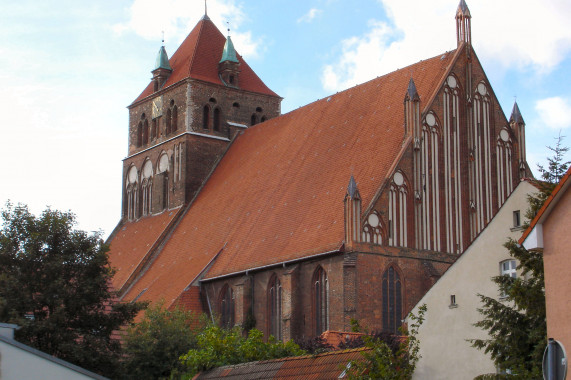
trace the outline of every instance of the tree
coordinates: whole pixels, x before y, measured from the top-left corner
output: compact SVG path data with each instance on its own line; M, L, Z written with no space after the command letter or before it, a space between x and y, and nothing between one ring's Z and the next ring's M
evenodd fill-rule
M178 307L172 310L164 309L163 304L160 303L147 309L142 320L129 328L124 339L124 359L123 364L124 378L128 378L141 380L150 379L166 378L173 372L181 372L184 368L178 357L197 347L197 335L201 327L205 325L205 321L192 312Z
M113 332L132 320L145 305L138 303L126 304L115 302L115 295L108 288L113 272L110 267L107 254L108 248L101 239L99 233L89 234L75 229L75 216L71 213L46 209L38 218L30 213L27 206L7 204L1 214L2 226L0 233L0 300L0 321L18 324L21 328L14 333L17 340L52 355L98 373L112 376L117 368L120 349L120 343L110 338Z
M391 379L406 380L411 379L417 363L420 357L419 353L420 343L417 337L419 327L422 325L427 308L425 304L419 307L418 311L418 315L410 314L408 318L410 322L410 330L404 326L400 329L402 336L398 337L384 333L376 333L364 335L361 339L364 341L364 346L370 349L361 353L364 360L355 360L350 362L350 366L347 367L347 377L350 379Z
M517 260L522 276L515 278L507 276L497 276L492 279L497 285L503 297L501 301L479 294L483 306L478 310L485 318L474 325L488 331L489 339L471 339L472 346L489 353L500 371L511 378L529 379L542 377L542 358L546 343L546 321L543 262L542 252L528 251L510 238L504 245L509 250L510 256ZM562 146L563 135L559 134L555 148L547 147L555 154L548 159L549 164L547 169L539 165L537 166L543 180L535 182L540 192L528 197L529 206L525 217L532 220L566 171L570 162L563 159L568 148ZM487 374L479 377L480 379L499 378L497 374Z
M197 373L221 366L293 356L298 356L305 353L292 341L284 343L275 340L272 335L266 343L264 341L262 332L254 328L249 331L247 337L243 336L242 329L238 327L228 330L210 323L197 335L197 348L189 350L187 354L180 357L188 372L183 377L190 379Z

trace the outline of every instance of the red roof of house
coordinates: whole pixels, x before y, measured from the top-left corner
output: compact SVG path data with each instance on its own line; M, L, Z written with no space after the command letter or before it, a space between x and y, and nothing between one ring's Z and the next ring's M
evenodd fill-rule
M126 299L134 299L144 288L148 289L141 298L154 301L164 298L169 306L219 252L220 253L207 273L206 279L321 253L340 250L344 239L344 198L350 177L355 176L364 208L369 205L388 176L392 175L395 163L405 150L403 101L411 74L424 107L438 90L457 54L450 52L418 63L310 104L297 110L250 128L237 137L154 261L128 293Z
M338 349L341 343L346 343L347 341L355 339L359 337L365 336L366 334L358 332L348 332L327 330L321 334L321 338L323 338L325 342L333 347L333 348Z
M328 352L323 354L284 358L264 361L260 361L216 368L206 372L200 373L192 379L216 379L220 378L233 379L338 379L344 371L347 364L351 361L360 361L364 360L362 353L371 350L368 348L358 348L349 350Z
M216 84L223 85L218 72L218 64L221 58L226 39L210 19L206 15L198 23L182 43L169 61L170 65L173 71L162 88L166 88L187 78L197 79ZM239 87L243 90L274 96L279 96L269 89L248 65L238 53L237 55L240 64L239 68L240 72ZM137 102L154 93L152 81L133 103Z
M135 222L128 222L123 225L119 226L117 231L110 238L111 245L110 246L110 266L117 270L112 281L112 285L114 289L120 289L139 266L146 255L162 233L180 209L181 208L165 212L158 215L143 218Z
M570 167L547 199L534 218L531 222L529 226L524 232L518 242L519 244L523 244L531 232L539 222L543 220L549 214L551 203L556 204L558 199L560 195L561 190L565 187L571 175L571 167Z

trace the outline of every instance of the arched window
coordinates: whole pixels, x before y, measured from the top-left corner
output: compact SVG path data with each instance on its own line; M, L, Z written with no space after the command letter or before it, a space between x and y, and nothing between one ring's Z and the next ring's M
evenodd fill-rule
M167 135L171 133L171 127L172 117L172 113L170 108L168 108L166 113L166 117L165 124L166 124L165 133Z
M144 145L148 144L149 140L149 128L148 121L145 119L143 123L142 143Z
M262 116L261 121L261 122L265 122L266 121L266 117L264 116Z
M281 308L282 290L280 282L275 273L271 278L268 287L268 316L269 320L268 329L269 335L273 335L277 340L282 340L281 312Z
M151 141L156 139L158 136L157 131L158 123L158 119L154 119L152 120L151 137Z
M141 215L145 216L150 214L152 209L152 181L153 169L151 161L147 160L143 166L142 170L141 193L142 202L141 207Z
M257 118L256 114L252 114L251 119L251 126L254 126L257 122Z
M401 325L402 313L402 286L398 272L391 265L384 273L382 277L382 308L383 330L396 334Z
M132 220L137 217L136 212L137 196L138 174L137 168L135 166L131 166L127 174L126 183L126 187L127 195L126 199L127 217L128 220Z
M140 121L137 127L137 147L141 147L142 146L143 136L143 123L141 122Z
M176 105L175 104L172 108L172 122L171 131L173 132L177 131L178 127L178 109Z
M231 287L226 284L221 291L219 299L220 321L221 326L225 328L232 328L234 325L234 295Z
M213 121L213 130L216 131L220 131L220 110L219 108L215 108L214 110Z
M203 109L203 129L209 129L209 117L210 119L209 113L210 109L206 104Z
M327 275L323 268L320 265L314 272L312 283L313 287L313 311L315 327L315 334L318 336L329 328L328 298L328 284Z

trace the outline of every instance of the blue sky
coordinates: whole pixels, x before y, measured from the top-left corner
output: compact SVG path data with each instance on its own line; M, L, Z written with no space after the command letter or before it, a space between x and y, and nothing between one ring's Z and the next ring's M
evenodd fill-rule
M126 156L128 117L126 108L147 85L164 30L166 50L170 56L204 13L204 2L200 0L106 0L102 1L54 0L9 2L2 0L0 19L0 112L0 154L3 172L0 188L0 200L27 203L35 213L48 206L77 213L80 228L110 233L119 219L121 198L121 160ZM298 1L208 0L208 15L223 31L229 21L235 47L267 85L284 98L281 109L284 113L320 98L413 63L455 48L454 15L458 0L362 0L355 2L336 0L314 0ZM515 95L526 123L528 161L533 168L548 155L546 145L553 145L558 134L569 135L571 122L571 2L564 0L467 0L472 16L473 44L505 113L509 118ZM565 145L571 145L570 135Z

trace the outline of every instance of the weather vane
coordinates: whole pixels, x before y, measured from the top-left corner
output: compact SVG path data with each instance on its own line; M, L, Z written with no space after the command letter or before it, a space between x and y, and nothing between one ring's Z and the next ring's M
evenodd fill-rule
M228 35L230 35L230 32L229 21L225 22L227 23L227 27Z
M164 35L164 29L162 32L162 43L164 46L164 40L165 42Z

